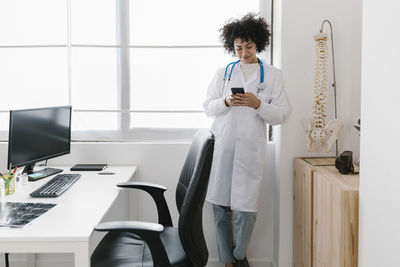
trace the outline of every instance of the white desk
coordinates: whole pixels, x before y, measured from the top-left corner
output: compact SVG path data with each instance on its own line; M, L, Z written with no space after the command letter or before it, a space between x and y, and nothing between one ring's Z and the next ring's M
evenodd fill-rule
M121 189L117 188L116 184L128 181L132 179L136 171L136 167L132 166L110 166L106 169L115 173L115 175L98 175L98 172L75 172L82 174L79 180L72 185L65 193L56 198L33 198L29 196L31 192L55 176L53 176L34 182L28 182L21 191L6 197L6 202L31 202L54 203L57 205L22 228L0 228L0 253L74 253L74 267L90 267L89 257L90 258L89 240L93 233L93 227L99 223L117 197ZM63 173L71 173L68 167L56 167L65 169Z

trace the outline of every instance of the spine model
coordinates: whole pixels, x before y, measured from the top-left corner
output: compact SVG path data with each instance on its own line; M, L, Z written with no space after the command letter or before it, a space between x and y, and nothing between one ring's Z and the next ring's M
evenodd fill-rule
M327 41L327 34L319 34L313 37L316 42L316 64L314 78L314 91L315 97L313 107L313 114L312 114L314 126L316 128L323 129L326 125L326 106L328 93L327 88L328 77L327 70L327 63L328 47L326 43ZM324 130L320 132L323 134Z
M336 119L327 122L326 107L328 94L327 85L328 81L327 60L328 57L327 34L323 33L314 35L314 39L316 43L316 64L314 78L314 94L312 119L303 119L301 122L305 130L307 151L314 151L321 147L325 147L325 152L330 152L340 132L343 127L343 123Z

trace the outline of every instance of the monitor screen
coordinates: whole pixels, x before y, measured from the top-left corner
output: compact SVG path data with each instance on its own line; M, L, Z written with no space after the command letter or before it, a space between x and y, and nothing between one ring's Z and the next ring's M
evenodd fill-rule
M8 167L11 162L12 168L24 166L32 172L34 163L70 153L71 129L71 106L61 106L59 107L53 107L10 111L9 139L8 148Z

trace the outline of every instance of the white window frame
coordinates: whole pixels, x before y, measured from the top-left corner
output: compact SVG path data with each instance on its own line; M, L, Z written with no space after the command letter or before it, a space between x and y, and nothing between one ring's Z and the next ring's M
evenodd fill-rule
M116 0L117 14L116 18L117 36L117 45L105 45L75 44L71 42L71 0L67 0L67 32L68 36L67 40L67 44L45 45L20 45L8 46L0 45L0 49L5 48L20 48L47 47L51 48L56 47L65 47L68 51L68 78L69 104L73 106L72 96L73 92L72 85L73 79L72 75L71 50L75 47L84 47L118 48L117 53L118 100L118 109L112 110L103 110L73 109L73 113L86 112L107 112L118 113L119 131L114 131L95 130L91 131L72 131L72 139L75 141L107 141L111 142L128 141L182 141L191 140L198 128L130 128L130 117L136 113L203 113L203 110L138 110L130 107L130 54L130 49L153 48L171 49L182 48L222 48L222 45L191 45L149 46L129 45L129 0ZM270 22L271 16L271 0L259 0L260 14ZM270 60L270 54L265 52L259 56ZM0 133L0 140L7 140L7 133ZM7 110L0 110L0 112L10 112Z

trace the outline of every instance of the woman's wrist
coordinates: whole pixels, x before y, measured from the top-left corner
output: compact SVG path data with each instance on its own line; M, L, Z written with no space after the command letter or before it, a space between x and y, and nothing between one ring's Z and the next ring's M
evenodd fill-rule
M260 108L262 103L262 101L261 100L257 98L258 102L254 107L256 110Z

